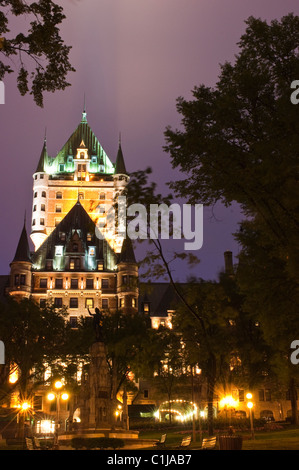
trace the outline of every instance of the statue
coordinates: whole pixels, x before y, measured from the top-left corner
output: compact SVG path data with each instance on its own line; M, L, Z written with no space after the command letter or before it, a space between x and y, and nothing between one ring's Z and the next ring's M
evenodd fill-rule
M96 338L96 342L103 342L102 325L102 312L97 308L95 308L95 314L92 314L89 309L89 308L87 309L89 313L93 318L93 324L95 332Z

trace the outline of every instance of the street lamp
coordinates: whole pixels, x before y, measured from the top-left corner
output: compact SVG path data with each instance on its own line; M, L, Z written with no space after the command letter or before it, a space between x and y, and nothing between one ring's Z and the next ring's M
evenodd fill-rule
M48 398L51 402L52 401L56 398L56 418L54 438L54 446L57 447L58 445L58 437L60 425L60 400L61 398L64 402L65 401L69 398L69 396L67 392L60 392L60 390L63 386L62 382L60 381L56 381L54 385L57 391L56 393L52 392L48 393Z
M254 440L254 434L253 417L252 410L253 406L253 402L249 400L253 399L251 398L253 397L251 393L247 393L246 397L249 401L247 402L247 406L249 410L250 417L251 435Z

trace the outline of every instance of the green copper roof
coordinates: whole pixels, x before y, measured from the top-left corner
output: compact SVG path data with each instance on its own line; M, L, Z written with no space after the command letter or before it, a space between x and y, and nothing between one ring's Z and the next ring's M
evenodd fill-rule
M90 165L90 173L114 174L114 166L110 159L103 148L98 139L87 122L86 112L82 112L82 119L78 126L58 153L55 158L49 158L49 163L45 167L45 173L54 174L61 172L70 172L74 171L74 166L72 158L76 156L78 148L83 147L88 150L88 155L91 160Z
M56 227L33 255L32 254L33 269L38 270L44 270L46 266L46 260L53 260L53 270L64 271L68 271L67 262L67 258L76 256L72 249L72 240L75 234L77 236L83 251L78 252L77 256L83 256L85 263L81 265L79 271L95 271L97 261L103 261L103 269L109 271L115 269L116 256L106 240L98 237L99 233L96 225L79 201L78 201ZM57 257L57 247L60 247L61 253ZM94 252L92 257L88 256L92 248Z

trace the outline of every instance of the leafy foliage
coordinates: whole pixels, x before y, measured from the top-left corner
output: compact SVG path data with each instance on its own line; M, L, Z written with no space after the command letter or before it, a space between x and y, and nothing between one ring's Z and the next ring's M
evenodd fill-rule
M71 47L64 44L58 26L65 18L62 7L50 0L40 0L30 3L20 0L0 0L0 35L2 39L0 48L3 58L0 62L0 81L7 75L17 70L17 84L20 94L23 96L29 92L38 106L43 106L43 92L52 92L65 89L69 84L66 79L68 73L74 70L69 61L69 54ZM14 17L22 17L24 30L16 34L12 32L15 28L14 23ZM32 67L27 66L29 61L33 63ZM27 19L31 19L30 24L27 24ZM19 62L11 60L17 58ZM12 64L16 64L13 68Z

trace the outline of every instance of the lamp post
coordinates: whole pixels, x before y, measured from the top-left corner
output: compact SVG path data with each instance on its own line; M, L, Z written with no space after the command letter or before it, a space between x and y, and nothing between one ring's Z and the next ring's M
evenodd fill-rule
M251 435L253 440L255 438L254 434L253 417L252 410L253 406L253 402L249 400L253 399L252 398L252 394L251 393L247 393L246 397L249 401L247 402L247 406L249 410L250 417Z
M56 393L51 392L48 394L48 398L51 402L52 401L56 398L56 414L54 438L54 447L58 448L58 439L60 424L60 399L66 401L69 397L68 393L64 392L61 391L63 385L61 381L56 381L54 385L54 386L57 391Z

